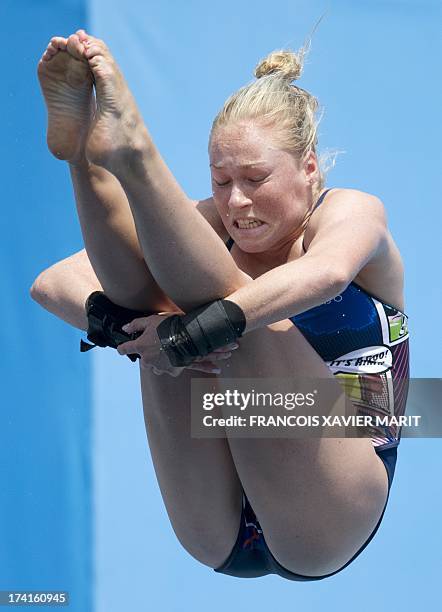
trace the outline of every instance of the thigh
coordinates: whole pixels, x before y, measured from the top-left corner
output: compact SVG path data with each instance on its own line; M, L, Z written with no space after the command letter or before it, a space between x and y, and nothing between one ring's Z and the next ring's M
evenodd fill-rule
M365 542L381 516L388 494L388 482L385 468L368 438L308 438L304 439L276 438L231 438L229 443L237 471L248 498L260 522L267 544L277 561L294 573L309 575L321 575L333 572L347 562ZM330 385L338 384L321 358L290 321L283 321L246 335L240 342L240 348L223 368L223 376L284 378L295 377L313 377L330 378Z
M211 567L217 567L227 558L237 538L241 512L242 490L226 438L204 439L191 437L190 422L190 386L192 378L214 377L186 369L179 377L174 378L167 375L157 376L146 369L140 369L144 416L148 441L157 478L166 509L176 536L187 551L201 562Z

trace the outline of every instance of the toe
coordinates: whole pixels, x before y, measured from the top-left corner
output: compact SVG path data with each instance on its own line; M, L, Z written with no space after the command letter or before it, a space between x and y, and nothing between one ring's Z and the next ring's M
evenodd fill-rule
M60 50L51 43L50 42L45 52L52 56L56 54L56 53Z
M54 57L59 51L59 49L54 46L52 42L50 42L47 47L42 56L42 60L47 61L48 61Z
M90 35L86 35L86 39L84 41L85 46L98 46L101 50L102 54L103 53L107 50L107 48L105 44L102 40L97 38Z
M104 54L104 50L100 45L93 43L85 43L85 50L84 54L86 58L90 60L91 59L97 56L103 56Z
M50 43L54 48L61 50L66 50L67 48L67 39L63 37L61 37L55 36L57 37L52 37Z
M84 59L83 55L84 51L83 45L79 38L76 34L72 34L74 35L69 36L67 43L67 51L74 57L80 60Z

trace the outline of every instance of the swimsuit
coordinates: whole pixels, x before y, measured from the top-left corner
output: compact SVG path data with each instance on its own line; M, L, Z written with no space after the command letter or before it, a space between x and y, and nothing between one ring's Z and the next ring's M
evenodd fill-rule
M331 300L290 318L333 373L360 414L367 415L404 416L408 391L409 373L408 318L404 313L369 293L353 281L343 292ZM273 573L293 581L304 581L319 580L333 575L345 568L363 551L378 530L387 505L394 474L397 456L397 447L400 441L401 427L384 427L369 430L374 449L385 465L388 478L388 495L381 517L367 541L345 565L335 572L322 576L305 576L293 573L283 567L273 556L266 543L262 529L245 493L243 495L240 527L237 540L231 553L225 562L214 571L240 577L258 577ZM319 198L313 210L321 204L329 189ZM230 239L227 243L229 251L234 241Z

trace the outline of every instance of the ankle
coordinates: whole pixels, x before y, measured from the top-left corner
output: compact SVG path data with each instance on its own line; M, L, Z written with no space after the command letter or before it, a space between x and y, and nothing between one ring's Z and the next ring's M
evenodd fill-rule
M123 185L128 180L140 180L144 181L148 179L152 165L157 155L157 152L153 144L150 140L137 136L135 136L130 144L130 146L122 150L115 152L112 157L112 172L120 181Z

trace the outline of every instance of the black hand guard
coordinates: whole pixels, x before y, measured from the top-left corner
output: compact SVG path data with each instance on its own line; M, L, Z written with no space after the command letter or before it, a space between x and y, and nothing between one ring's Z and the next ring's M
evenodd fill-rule
M171 364L176 367L183 367L193 362L197 356L204 356L234 341L243 334L246 324L244 313L239 306L227 300L219 300L196 309L185 315L174 315L165 319L156 329L163 349L168 356Z
M86 302L86 312L88 320L87 338L93 345L81 340L80 345L80 351L84 352L88 351L97 346L104 347L108 346L114 348L123 343L137 338L143 332L134 332L129 334L121 330L122 326L137 318L148 316L153 312L142 312L122 307L115 304L106 297L104 293L100 291L96 291L89 296ZM140 357L138 354L131 354L126 356L134 362Z

